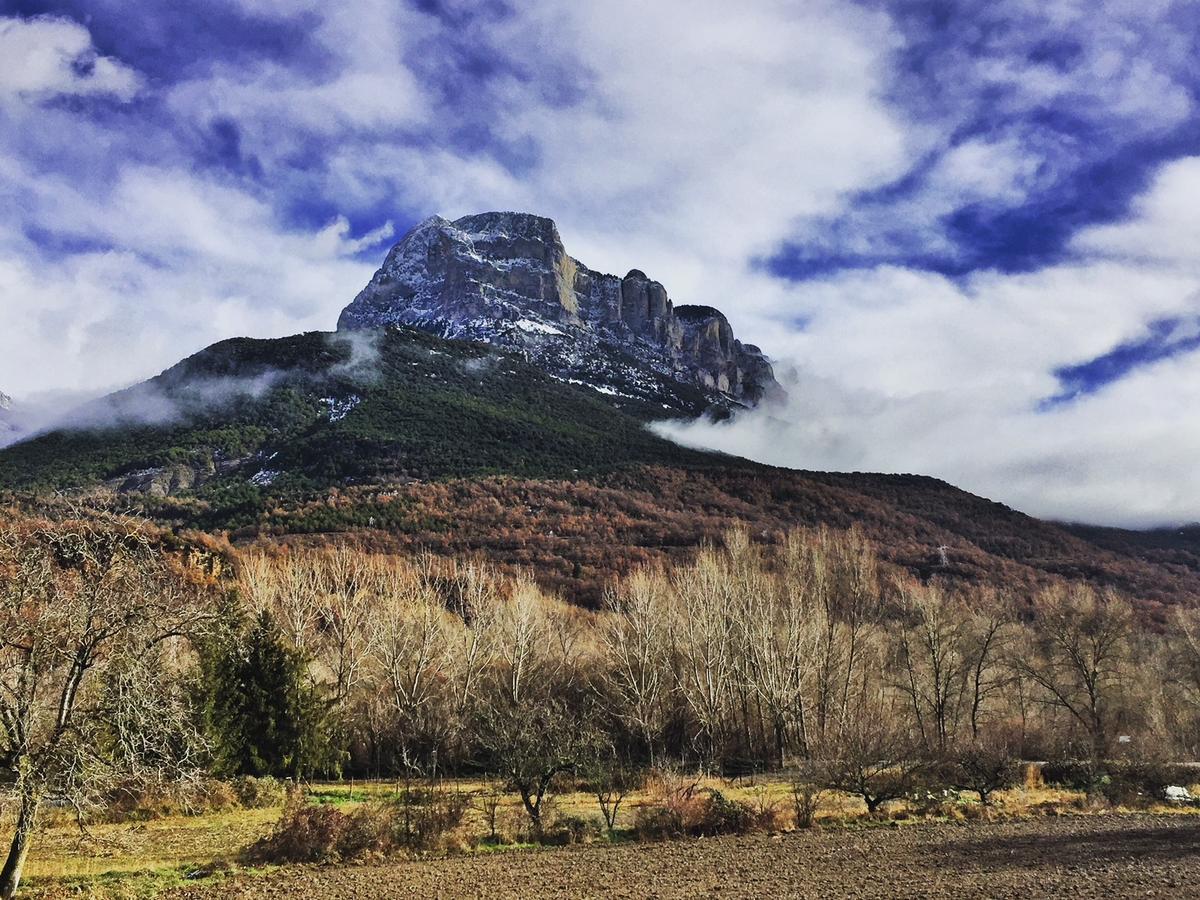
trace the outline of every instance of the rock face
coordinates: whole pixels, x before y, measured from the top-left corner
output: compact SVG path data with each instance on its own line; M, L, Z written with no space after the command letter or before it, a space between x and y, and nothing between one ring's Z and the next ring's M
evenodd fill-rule
M339 331L401 325L431 331L444 337L483 342L522 352L532 362L564 379L586 383L605 393L652 401L664 377L700 389L715 406L748 406L783 395L767 359L757 347L738 342L724 314L708 306L674 306L663 285L636 269L621 277L595 272L567 254L553 220L523 213L490 212L449 221L435 216L419 224L394 246L371 281L340 316Z

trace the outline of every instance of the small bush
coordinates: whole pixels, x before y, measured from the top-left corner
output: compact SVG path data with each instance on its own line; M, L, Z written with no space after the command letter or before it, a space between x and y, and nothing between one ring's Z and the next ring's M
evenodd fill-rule
M338 841L337 850L338 856L343 859L359 859L369 856L386 854L395 848L396 815L394 807L384 804L370 803L361 805L350 813Z
M812 828L823 797L824 791L818 786L806 781L793 781L792 788L794 819L795 828L804 829Z
M242 776L233 780L232 786L241 805L249 809L260 809L283 805L287 795L287 786L284 782L272 776L257 777L251 776Z
M1193 778L1195 772L1191 768L1153 760L1110 760L1097 764L1087 761L1064 760L1048 763L1042 768L1046 782L1063 787L1087 792L1093 801L1123 806L1142 806L1161 800L1166 787L1173 784L1185 784Z
M238 797L232 787L226 782L213 779L204 778L193 781L173 783L133 781L120 784L108 792L101 805L100 811L94 818L98 821L112 822L145 821L171 816L185 815L189 816L225 812L238 806Z
M635 814L635 831L641 839L658 840L684 836L712 836L726 834L745 834L753 831L774 828L778 823L778 808L767 806L760 810L750 804L730 799L718 790L697 791L693 790L670 793L638 808Z
M558 818L543 836L543 842L548 844L571 845L589 843L602 833L604 829L603 823L598 820L585 818L580 816L569 815Z
M704 799L697 782L669 772L659 772L647 779L646 789L653 799L635 810L634 830L644 840L666 839L683 836L690 833L690 826L701 817L701 809Z
M252 845L248 852L249 858L255 862L276 863L301 862L328 862L340 859L344 838L350 828L350 816L331 806L309 804L302 798L289 798L288 804L271 834Z
M698 820L692 824L691 833L699 835L745 834L758 829L760 825L760 818L754 808L748 804L729 799L718 790L710 790L705 802L700 806L701 814Z
M1041 766L1041 776L1044 783L1066 789L1091 791L1098 780L1099 774L1093 763L1083 760L1060 759L1047 762Z
M203 779L196 784L192 790L185 793L184 804L189 815L200 815L205 813L224 812L241 806L239 795L234 786L227 782L215 779Z
M468 797L458 792L435 789L409 789L402 793L399 799L391 803L395 823L394 832L396 843L401 846L417 850L429 850L438 848L446 835L461 826L469 806Z
M649 804L636 808L634 816L634 830L641 840L664 840L683 836L685 832L683 819L678 812L664 805Z

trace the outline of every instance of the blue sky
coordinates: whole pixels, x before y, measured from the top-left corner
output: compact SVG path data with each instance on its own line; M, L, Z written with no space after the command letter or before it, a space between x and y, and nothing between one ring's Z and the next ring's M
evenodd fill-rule
M331 326L397 236L422 217L514 207L555 217L574 256L616 273L637 266L664 282L676 301L714 304L728 313L740 334L771 352L791 382L791 406L726 427L673 427L677 438L799 467L928 472L1040 515L1137 525L1200 520L1200 486L1192 462L1200 451L1200 234L1200 3L1151 0L767 2L385 2L76 0L72 2L0 2L0 291L0 388L32 404L55 391L94 391L144 378L210 342L236 334L275 335Z

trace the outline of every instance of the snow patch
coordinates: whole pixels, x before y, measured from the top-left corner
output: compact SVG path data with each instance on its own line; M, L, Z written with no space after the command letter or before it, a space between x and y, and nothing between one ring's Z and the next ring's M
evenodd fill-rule
M517 327L526 332L557 335L561 336L565 334L562 330L546 323L526 318L521 318L514 323Z
M329 411L328 418L331 423L335 423L343 419L355 408L361 403L361 398L357 395L351 395L345 398L338 398L330 397L322 398L322 402L329 406Z

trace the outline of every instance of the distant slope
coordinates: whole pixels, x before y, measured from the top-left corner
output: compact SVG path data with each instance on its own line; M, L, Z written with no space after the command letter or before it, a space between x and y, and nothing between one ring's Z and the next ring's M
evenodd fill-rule
M0 488L21 491L75 490L103 485L117 491L163 495L186 494L218 504L231 490L244 498L278 496L350 483L506 473L530 477L593 473L631 462L679 462L704 456L652 435L641 426L645 417L665 411L560 381L510 355L479 345L444 340L422 332L391 329L349 339L320 332L273 340L233 339L213 345L145 383L83 408L73 417L77 424L0 451ZM704 396L675 384L671 411L678 416L704 408Z
M172 526L230 531L237 540L327 541L339 534L381 549L427 548L444 553L481 552L505 567L528 567L540 580L582 602L595 603L606 583L637 564L686 553L738 522L768 541L795 525L861 526L888 560L920 576L997 586L1024 598L1051 577L1080 577L1125 589L1155 616L1171 603L1200 600L1200 528L1168 536L1048 524L928 477L798 472L678 447L645 430L645 421L666 415L696 415L709 404L703 392L665 380L655 403L564 382L507 353L415 331L391 329L351 337L313 333L275 340L236 339L215 344L149 381L78 411L73 426L0 450L0 492L104 491Z

